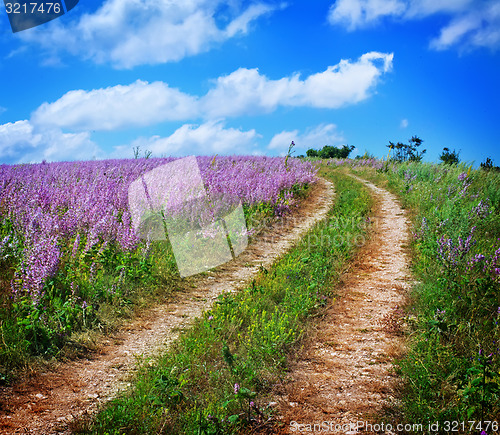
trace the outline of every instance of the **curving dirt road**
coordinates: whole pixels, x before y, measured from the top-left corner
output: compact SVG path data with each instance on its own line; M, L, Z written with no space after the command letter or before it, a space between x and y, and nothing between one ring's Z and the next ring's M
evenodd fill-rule
M309 229L317 222L325 217L333 201L333 186L325 180L319 179L312 189L310 196L293 215L267 229L247 250L236 259L196 282L196 288L176 295L177 301L151 310L145 315L133 322L119 334L110 338L109 343L90 359L77 360L61 365L53 371L37 375L28 381L12 387L0 389L0 434L30 433L39 435L71 433L67 424L84 413L91 413L126 387L137 363L137 356L152 357L166 345L177 337L179 330L189 325L190 321L209 308L220 293L235 290L259 271L259 266L267 266L288 249Z
M330 306L310 340L291 368L289 380L280 392L279 407L281 421L274 433L329 433L333 434L380 433L393 433L375 425L383 415L390 420L385 423L397 425L385 411L396 403L395 389L397 381L392 368L394 357L401 354L403 347L402 329L403 325L401 306L405 304L411 280L408 269L409 259L404 247L408 237L408 223L405 214L392 194L370 183L355 177L371 189L376 201L373 217L375 221L374 231L369 242L361 249L344 280L335 303Z

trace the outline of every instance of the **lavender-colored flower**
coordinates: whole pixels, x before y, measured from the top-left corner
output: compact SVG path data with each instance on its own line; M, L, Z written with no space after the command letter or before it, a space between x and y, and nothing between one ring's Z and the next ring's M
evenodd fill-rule
M446 225L446 223L450 220L448 219L444 219L444 220L440 222L437 226L437 229L439 229L445 225Z
M471 269L479 263L483 263L486 259L486 257L482 254L476 254L468 263L468 267L469 271Z
M0 243L0 251L1 253L5 246L6 247L10 239L10 235L7 235Z
M438 258L447 266L452 268L456 267L461 260L467 255L473 245L476 243L473 239L474 232L476 227L475 226L471 228L469 236L464 241L460 236L458 239L458 245L455 244L451 238L445 238L443 235L438 241Z
M458 194L459 198L460 197L466 196L465 195L468 189L472 184L472 182L467 180L466 179L463 183L462 189Z
M489 198L488 198L484 200L481 200L477 206L473 207L470 213L469 212L469 217L472 218L476 217L480 219L483 219L487 217L491 214L491 207Z
M237 383L235 383L234 386L234 394L237 394L238 393L240 389L240 385Z
M74 258L76 255L77 251L79 247L80 241L80 234L78 233L75 238L72 250L72 255L70 255Z
M84 254L97 245L103 251L109 243L126 252L134 251L143 241L132 227L131 215L128 205L128 187L132 182L151 170L174 160L173 158L156 159L114 160L52 163L28 165L0 165L0 202L3 212L13 220L16 232L22 235L24 242L13 290L32 293L35 298L40 298L44 282L57 272L63 247L69 245L71 256L75 257L81 248ZM214 197L223 193L225 204L229 207L240 201L248 206L264 203L270 204L278 215L286 212L295 204L291 192L294 186L314 182L317 169L312 163L290 158L285 169L284 158L230 156L226 157L198 157L199 167L209 196ZM0 252L12 241L2 240Z
M425 234L428 230L428 225L426 217L423 217L422 220L421 226L419 231L413 233L414 238L417 240L422 240L425 236Z
M465 180L468 176L468 174L464 172L463 171L460 175L459 173L458 180L461 181Z

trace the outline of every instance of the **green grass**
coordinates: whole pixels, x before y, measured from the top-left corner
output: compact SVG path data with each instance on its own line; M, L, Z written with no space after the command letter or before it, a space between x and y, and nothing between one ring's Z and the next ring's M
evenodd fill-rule
M0 258L0 384L13 383L21 372L38 368L55 359L73 358L96 348L104 335L116 330L142 310L153 305L166 302L179 290L192 285L196 278L180 278L173 253L168 241L155 241L148 245L144 243L131 252L124 252L116 246L99 241L90 250L85 250L86 240L78 235L61 242L60 248L63 255L56 275L44 283L39 301L34 301L31 295L23 291L14 299L12 284L17 285L14 273L22 267L21 256L23 236L15 233L14 226L8 219L0 220L0 241L9 235L13 241L8 249L4 249ZM275 218L273 205L261 203L255 206L244 206L248 230L258 229ZM294 198L300 199L307 191L307 186L293 186Z
M272 411L266 407L268 395L276 383L283 381L287 368L288 355L296 347L307 332L308 321L335 297L335 285L347 262L357 250L354 241L367 232L367 218L371 205L371 197L364 186L339 171L323 170L324 174L334 182L337 192L335 203L325 220L317 224L301 241L270 268L264 270L243 290L235 294L222 294L215 305L194 322L158 361L143 363L131 389L107 405L93 421L80 422L79 431L83 433L118 434L149 434L154 433L177 434L231 434L265 420Z

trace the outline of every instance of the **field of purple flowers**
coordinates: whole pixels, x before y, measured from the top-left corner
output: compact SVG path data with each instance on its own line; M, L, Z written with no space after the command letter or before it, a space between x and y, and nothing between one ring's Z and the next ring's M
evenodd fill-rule
M412 295L413 300L408 310L406 322L410 325L407 354L399 364L400 373L406 382L403 398L406 421L475 421L474 427L458 428L464 432L490 434L497 431L500 411L500 175L497 171L481 169L475 170L463 164L456 165L384 162L372 159L344 161L331 161L330 165L348 165L364 176L385 184L399 196L404 204L412 213L414 225L412 245L413 257L413 271L417 282ZM489 425L483 421L497 419L496 429Z
M0 352L0 374L25 363L28 356L35 354L55 355L75 329L103 327L98 308L106 304L122 307L133 304L132 287L156 286L178 280L174 258L168 250L155 248L154 244L143 240L134 232L128 207L128 186L144 173L173 160L163 159L116 160L0 166L0 292L1 298L0 325L3 342ZM295 159L256 157L197 157L201 175L209 196L224 194L224 202L242 202L250 229L255 217L285 214L294 202L294 192L314 181L316 170L312 164Z

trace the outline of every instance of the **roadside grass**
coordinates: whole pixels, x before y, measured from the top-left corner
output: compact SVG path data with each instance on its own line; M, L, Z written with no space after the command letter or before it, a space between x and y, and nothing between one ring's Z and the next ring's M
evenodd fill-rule
M418 163L382 164L363 166L352 162L355 172L390 189L400 197L404 205L410 209L413 221L412 266L417 283L412 294L414 302L407 314L409 329L407 354L398 364L399 372L405 382L402 396L406 421L421 421L440 422L442 427L448 421L475 421L474 426L458 427L459 432L490 433L499 431L497 426L483 422L497 420L500 415L500 186L500 175L494 171L474 170L464 164L450 166Z
M334 286L349 260L356 250L355 241L369 232L367 217L373 203L366 187L339 171L322 168L321 174L333 181L337 192L335 202L326 219L319 223L288 252L279 259L268 269L264 269L247 287L236 293L222 293L215 304L182 333L177 341L156 361L143 361L131 389L106 405L94 419L77 423L74 429L79 433L122 434L229 434L262 426L272 420L273 410L268 401L268 395L275 384L282 381L287 369L287 355L296 347L307 332L309 318L320 313L325 306L335 300Z

